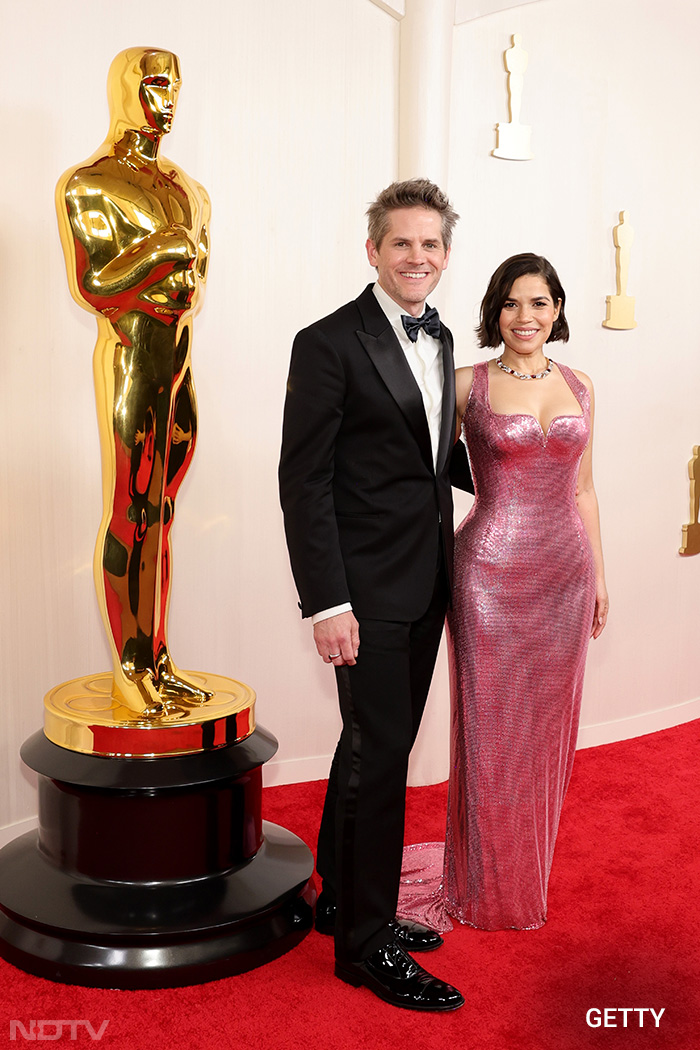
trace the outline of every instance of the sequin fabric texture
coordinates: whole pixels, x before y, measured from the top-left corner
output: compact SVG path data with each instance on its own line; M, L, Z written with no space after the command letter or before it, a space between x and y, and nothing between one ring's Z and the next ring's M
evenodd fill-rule
M555 416L546 435L535 417L519 414L499 415L490 410L487 362L475 365L473 386L462 424L477 491L473 509L456 531L453 609L448 616L448 644L452 691L450 784L443 874L438 871L442 853L434 843L406 848L398 914L433 923L434 928L449 929L449 915L481 929L534 929L545 923L547 889L562 805L573 766L586 654L594 612L595 580L591 547L575 503L578 467L590 433L590 395L569 368L558 366L580 404L581 414Z

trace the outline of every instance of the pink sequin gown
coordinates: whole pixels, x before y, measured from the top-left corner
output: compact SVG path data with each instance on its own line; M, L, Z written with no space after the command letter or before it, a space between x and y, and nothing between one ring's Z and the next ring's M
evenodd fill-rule
M562 805L572 770L587 649L594 611L595 579L591 546L574 501L579 465L590 434L590 395L568 367L558 366L580 404L582 414L556 416L546 435L532 415L492 413L488 392L488 363L475 365L473 386L461 428L468 445L477 494L473 508L456 532L453 610L448 616L448 645L452 684L451 763L444 868L440 843L406 847L398 913L444 930L451 927L448 916L482 929L534 929L545 923L547 888Z

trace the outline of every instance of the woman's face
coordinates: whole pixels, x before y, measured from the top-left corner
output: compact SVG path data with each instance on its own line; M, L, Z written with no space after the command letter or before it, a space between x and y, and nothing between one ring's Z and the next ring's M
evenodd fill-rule
M499 328L505 347L518 355L531 355L541 351L551 333L552 327L559 314L561 302L558 298L555 303L546 281L538 275L532 274L519 277L513 284L508 297L502 306L499 318Z

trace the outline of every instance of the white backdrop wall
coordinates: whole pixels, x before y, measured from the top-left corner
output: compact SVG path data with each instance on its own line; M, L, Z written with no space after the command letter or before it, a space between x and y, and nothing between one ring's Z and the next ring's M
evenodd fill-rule
M65 679L110 667L92 583L92 551L100 514L100 470L91 368L96 323L69 298L54 215L53 188L62 170L91 154L107 133L106 73L114 53L137 43L170 48L180 56L184 83L174 126L163 151L207 187L213 203L211 268L204 308L196 322L193 357L200 416L199 446L176 510L170 640L178 664L244 679L258 691L258 718L278 735L281 750L266 770L269 783L324 777L339 728L332 674L313 654L308 623L301 623L287 561L275 479L290 340L298 329L356 295L373 275L363 255L365 204L397 173L399 22L369 0L205 0L199 5L170 0L167 16L137 0L97 0L73 0L69 12L48 0L0 1L7 42L0 78L4 155L0 221L5 297L0 382L0 594L0 842L22 830L37 808L34 787L17 754L22 741L41 726L43 693ZM558 356L592 373L598 392L596 465L612 602L611 624L590 655L581 740L590 744L672 724L700 713L696 660L700 558L679 559L680 524L688 519L686 462L700 437L700 364L692 311L700 214L690 181L700 162L693 76L700 14L691 2L626 0L543 0L456 26L454 38L449 191L463 218L437 302L454 331L462 364L481 358L472 336L476 308L492 269L511 252L534 249L552 258L568 290L572 341ZM521 119L533 125L536 160L523 164L493 160L494 122L507 119L502 53L517 31L530 55ZM621 208L628 208L636 231L629 291L637 296L638 330L614 334L599 327L615 280L611 232ZM412 769L413 781L441 780L447 773L447 677L443 653Z

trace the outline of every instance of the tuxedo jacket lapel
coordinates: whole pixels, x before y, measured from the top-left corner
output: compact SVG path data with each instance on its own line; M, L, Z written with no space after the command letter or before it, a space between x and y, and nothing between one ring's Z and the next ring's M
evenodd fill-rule
M387 330L377 338L359 330L357 335L389 391L407 420L415 436L423 456L432 468L433 464L430 435L421 394L401 347L390 325Z
M437 474L439 475L447 462L454 443L456 397L453 352L453 340L450 332L441 323L441 336L444 381L443 388L441 426L437 460Z
M379 305L370 285L357 300L366 331L358 330L356 334L389 391L411 427L424 459L433 469L433 456L429 429L421 393L392 326ZM454 402L454 379L452 398Z

